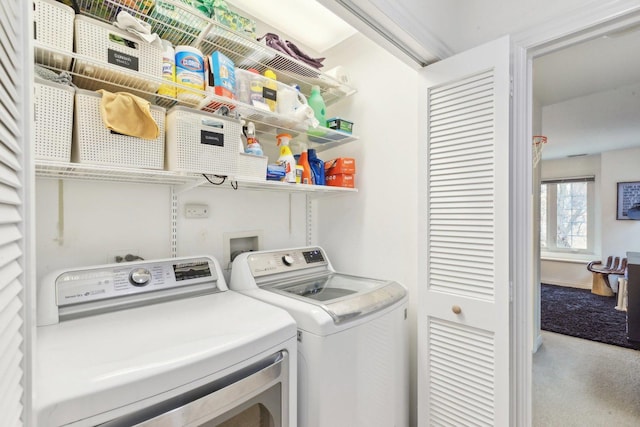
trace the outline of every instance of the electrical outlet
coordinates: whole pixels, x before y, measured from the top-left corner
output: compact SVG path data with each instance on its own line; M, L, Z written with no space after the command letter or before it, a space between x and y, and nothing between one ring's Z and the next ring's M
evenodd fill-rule
M185 204L185 218L209 218L209 206L205 204Z

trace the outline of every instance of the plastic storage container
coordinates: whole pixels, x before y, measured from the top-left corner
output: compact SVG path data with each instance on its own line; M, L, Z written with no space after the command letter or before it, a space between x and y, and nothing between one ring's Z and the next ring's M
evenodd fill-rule
M177 99L184 102L188 102L194 104L198 103L203 99L203 94L195 91L205 91L205 73L204 58L202 53L199 49L189 46L175 46L176 82L183 86L197 90L193 91L187 89L177 88Z
M142 41L130 33L120 30L113 26L78 14L75 19L75 45L77 53L96 60L91 62L77 59L74 64L74 71L87 76L113 82L119 82L130 88L154 93L158 90L162 76L162 49Z
M75 100L74 140L72 150L72 161L80 163L106 165L110 166L155 169L164 169L165 141L165 109L157 106L150 107L152 117L158 126L159 136L153 140L147 140L131 136L113 133L105 127L100 112L101 94L77 88Z
M38 63L66 70L69 70L71 66L73 48L74 26L75 11L70 7L52 0L33 0L34 10L33 14L34 22L34 39L44 47L35 49L35 59ZM60 52L53 52L46 48L52 48ZM67 51L69 55L62 53Z
M75 91L73 87L52 82L36 77L34 86L35 146L35 158L40 159L69 162L71 158L74 95Z
M175 83L176 79L175 56L175 51L171 42L163 39L163 47L164 47L162 59L162 79L171 83ZM172 85L168 85L162 84L159 89L157 94L161 95L176 98L176 87Z
M237 175L239 152L241 141L241 125L240 121L226 117L218 116L181 106L177 106L170 109L167 113L167 169L175 171L221 175L233 177Z
M250 181L266 181L266 172L268 160L268 156L260 156L252 154L242 153L238 153L238 170L235 178L239 180Z
M311 93L308 99L308 104L313 110L316 118L322 127L326 127L326 108L324 100L320 92L319 86L315 85L312 88Z
M277 96L278 90L277 77L275 73L271 70L267 70L263 73L265 78L263 88L263 96L269 108L273 112L277 112Z
M310 185L315 183L312 177L311 167L308 160L308 152L305 148L301 153L297 162L297 165L302 166L303 169L300 183Z
M160 38L171 41L175 45L189 45L206 29L209 23L208 19L209 17L197 9L191 7L187 2L183 2L179 0L173 0L169 1L157 0L155 5L149 15L154 21L163 24L155 28L163 28L160 34Z
M325 185L325 176L324 161L317 157L316 149L308 149L308 161L310 165L313 177L314 185Z

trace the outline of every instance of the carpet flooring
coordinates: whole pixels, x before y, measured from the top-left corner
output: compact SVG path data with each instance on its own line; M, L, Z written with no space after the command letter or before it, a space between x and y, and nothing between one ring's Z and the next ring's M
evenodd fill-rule
M640 350L640 343L629 342L626 337L626 312L616 310L617 298L600 296L592 293L587 289L581 289L545 284L541 284L541 329L548 331L632 349Z

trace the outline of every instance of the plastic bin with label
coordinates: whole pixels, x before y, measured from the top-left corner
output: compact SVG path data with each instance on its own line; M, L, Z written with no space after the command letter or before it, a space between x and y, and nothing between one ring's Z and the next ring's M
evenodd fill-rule
M79 89L76 90L75 105L74 139L72 151L72 161L79 163L150 169L164 169L165 141L165 109L157 106L150 107L152 117L158 126L159 134L155 140L148 140L132 136L124 135L113 132L104 125L100 111L101 95L95 92Z
M208 113L182 106L177 106L170 109L167 113L167 169L174 171L209 174L232 177L236 175L238 170L238 157L241 140L241 124L239 120Z
M89 57L92 61L77 59L74 64L74 72L96 79L101 80L134 89L155 93L161 84L162 72L162 49L146 42L132 34L121 30L112 25L84 16L78 15L75 20L75 42L76 53Z
M74 88L70 86L56 83L36 77L34 85L34 122L35 158L40 159L69 162L71 158L71 153L73 122Z

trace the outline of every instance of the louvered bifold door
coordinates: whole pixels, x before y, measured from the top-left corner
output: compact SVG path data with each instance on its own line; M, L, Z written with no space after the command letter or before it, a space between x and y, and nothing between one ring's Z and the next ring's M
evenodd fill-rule
M425 69L425 104L420 171L421 225L419 335L419 417L421 426L507 426L509 421L509 282L508 267L509 223L508 184L509 104L508 39L503 39L491 47L485 46L443 61Z
M24 294L22 261L23 257L22 193L23 189L21 160L25 137L25 105L31 98L25 95L30 83L24 81L26 73L24 67L24 38L28 30L22 26L26 20L28 2L13 0L1 0L0 5L0 61L3 77L0 81L0 425L5 426L18 426L23 425L25 389L24 385L25 347Z

